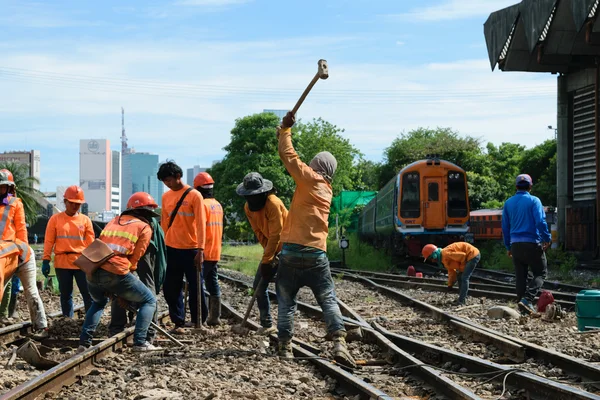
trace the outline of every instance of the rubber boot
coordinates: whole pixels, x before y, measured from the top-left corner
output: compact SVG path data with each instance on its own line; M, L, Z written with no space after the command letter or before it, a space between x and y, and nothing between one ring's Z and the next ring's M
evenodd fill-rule
M278 346L278 356L282 358L291 359L294 357L293 354L291 341L281 341L280 339Z
M339 364L351 368L356 368L356 364L347 347L345 337L346 339L346 331L337 331L332 334L334 345L334 360Z
M8 313L10 318L17 319L19 318L19 314L17 310L18 298L19 294L18 292L12 294L8 307Z
M220 296L209 296L209 315L205 323L209 326L215 326L221 324L220 316L221 306L221 300Z

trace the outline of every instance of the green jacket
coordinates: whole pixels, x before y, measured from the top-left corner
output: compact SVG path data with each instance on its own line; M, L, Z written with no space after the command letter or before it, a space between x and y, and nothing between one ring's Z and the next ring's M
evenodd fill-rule
M160 224L156 218L153 218L152 222L153 234L150 242L150 246L153 246L156 252L154 270L154 278L156 293L159 294L166 276L167 261L166 258L166 246L164 232Z

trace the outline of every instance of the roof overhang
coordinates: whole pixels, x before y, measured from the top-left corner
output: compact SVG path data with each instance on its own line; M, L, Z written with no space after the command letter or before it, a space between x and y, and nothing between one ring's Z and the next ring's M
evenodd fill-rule
M491 14L483 26L492 71L497 64L502 71L518 71L564 73L574 70L595 66L597 58L600 57L600 18L598 18L600 0L524 0L519 3Z

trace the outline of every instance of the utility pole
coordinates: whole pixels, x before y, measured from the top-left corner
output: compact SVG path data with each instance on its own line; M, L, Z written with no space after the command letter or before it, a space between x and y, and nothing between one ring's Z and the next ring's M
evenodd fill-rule
M122 133L121 138L122 148L121 153L122 151L122 156L124 156L129 153L129 151L127 143L127 139L125 130L124 119L124 109L123 107L121 108L122 112Z

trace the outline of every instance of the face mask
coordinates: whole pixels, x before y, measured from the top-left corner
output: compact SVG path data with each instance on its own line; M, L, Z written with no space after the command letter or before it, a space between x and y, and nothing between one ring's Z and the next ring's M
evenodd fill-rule
M268 195L267 193L263 193L259 194L250 196L245 196L249 209L254 212L259 211L264 208Z
M202 194L203 198L214 198L214 188L205 188L199 187L197 190Z

